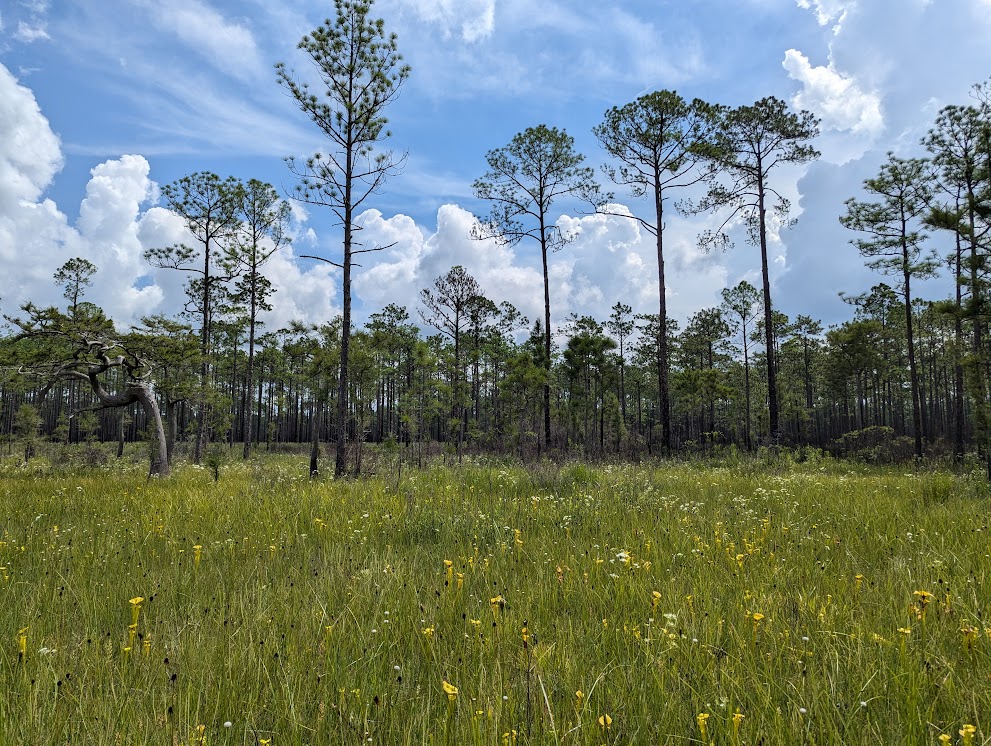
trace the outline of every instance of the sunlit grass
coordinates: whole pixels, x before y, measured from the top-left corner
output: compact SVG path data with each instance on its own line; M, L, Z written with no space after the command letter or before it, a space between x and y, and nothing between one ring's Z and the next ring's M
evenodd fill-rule
M837 464L779 467L628 466L442 467L344 482L309 481L299 460L226 465L217 484L207 470L183 466L170 481L147 483L140 468L71 474L4 466L0 476L0 729L9 743L203 744L806 743L984 743L991 704L991 592L987 487L981 481L939 473L870 470Z

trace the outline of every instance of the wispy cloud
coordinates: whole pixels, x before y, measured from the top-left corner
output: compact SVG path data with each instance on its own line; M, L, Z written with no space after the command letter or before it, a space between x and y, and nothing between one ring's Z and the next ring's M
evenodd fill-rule
M399 0L402 5L412 8L420 18L429 23L437 25L445 38L449 38L455 33L466 42L474 42L492 35L495 28L495 20L496 0Z
M12 8L14 15L17 20L17 26L12 36L17 41L28 44L41 40L49 40L50 36L47 29L48 21L49 4L48 0L21 0L16 8ZM0 17L0 31L4 30L4 23Z
M87 141L73 138L67 148L70 152L111 156L122 152L248 155L280 157L311 152L319 147L319 136L289 104L275 82L275 75L246 25L225 20L198 0L169 0L159 8L142 1L141 7L89 7L77 17L59 24L58 33L73 64L84 67L101 80L102 105L122 111L114 117L119 130L107 137L89 132ZM142 17L166 26L167 36L140 25ZM207 14L201 30L191 30L189 24L200 10ZM198 34L204 35L204 44L197 48ZM215 60L217 64L202 64L204 58ZM174 38L179 38L182 46L177 52Z
M187 49L211 63L215 68L232 77L243 80L257 77L267 67L261 61L255 39L251 30L243 24L227 18L204 0L156 0L152 2L142 2L159 28L173 34L186 45Z
M17 30L14 35L14 38L21 42L30 43L40 40L46 40L50 39L45 23L33 25L19 20Z

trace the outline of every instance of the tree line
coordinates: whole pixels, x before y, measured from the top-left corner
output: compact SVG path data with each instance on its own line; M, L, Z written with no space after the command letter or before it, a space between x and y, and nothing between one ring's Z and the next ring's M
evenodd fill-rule
M401 444L418 460L433 443L459 456L466 451L514 452L525 458L552 452L640 455L761 444L906 451L909 456L979 454L991 468L991 407L989 403L988 264L991 217L991 85L975 86L971 103L944 107L923 142L928 158L889 157L839 218L870 267L891 279L850 301L854 318L829 330L808 316L785 317L772 303L768 263L768 235L791 222L789 203L775 187L778 167L816 159L817 118L771 97L735 109L660 90L608 111L593 132L610 159L603 169L605 180L645 207L642 214L618 211L566 131L545 125L532 126L486 155L487 170L471 187L491 211L477 220L471 237L540 249L545 313L531 323L508 302L488 297L481 283L457 265L422 290L417 309L388 305L357 329L351 317L351 276L356 256L389 248L361 242L356 216L404 161L381 146L389 136L385 112L410 74L382 20L372 18L369 0L335 0L337 15L304 37L298 46L312 62L317 91L284 64L277 65L278 82L327 139L328 152L286 161L297 182L291 197L331 210L344 229L341 257L305 256L341 268L343 315L324 324L265 331L259 316L275 302L264 264L289 241L289 206L271 185L197 172L162 188L165 203L185 221L189 242L145 252L152 266L185 273L187 302L180 318L151 317L124 334L84 295L96 267L80 257L67 262L54 275L69 304L63 309L25 305L0 343L6 374L0 386L0 433L33 443L39 432L66 441L105 438L149 440L153 473L166 475L178 443L189 442L192 460L202 461L211 442L238 443L245 458L255 446L310 442L310 473L318 473L323 442L336 444L334 474L361 471L365 442ZM564 203L633 220L657 240L658 312L638 315L618 301L607 320L573 316L562 323L553 320L547 257L573 240L551 218L551 207ZM664 245L665 209L687 214L713 213L718 227L699 236L701 250L730 247L730 228L741 224L760 257L761 288L744 281L722 291L722 304L696 312L682 328L667 314ZM953 273L953 297L926 301L914 296L911 284L942 271Z

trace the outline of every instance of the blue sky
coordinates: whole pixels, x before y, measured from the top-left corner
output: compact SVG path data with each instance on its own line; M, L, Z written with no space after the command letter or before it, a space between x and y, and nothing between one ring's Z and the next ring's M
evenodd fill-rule
M486 211L471 195L470 183L485 171L484 153L538 122L566 129L593 166L605 159L590 131L606 109L662 87L732 106L774 94L823 118L820 162L780 174L779 188L792 196L798 223L772 243L775 304L791 317L802 312L832 324L851 314L836 292L861 292L882 279L866 270L838 220L845 199L856 195L890 150L911 156L941 105L967 101L969 87L991 76L991 0L459 0L377 0L373 11L385 20L414 72L389 114L393 148L408 155L407 166L369 206L364 236L396 246L365 261L355 280L359 319L390 301L407 305L415 317L418 291L455 264L464 264L495 301L510 300L532 319L540 313L539 259L531 246L510 249L468 239L472 216ZM181 225L157 203L157 186L198 170L266 180L285 190L293 184L282 157L307 155L325 144L276 83L273 64L281 60L303 73L307 64L295 49L299 38L333 12L330 0L271 3L266 0L8 0L0 11L0 258L9 271L0 288L0 308L10 314L22 301L58 302L50 276L68 257L86 256L100 268L90 297L123 323L150 312L175 313L182 304L181 276L151 269L140 259L144 249L182 240ZM580 239L552 257L552 308L559 323L571 312L604 318L618 299L648 313L656 310L656 269L651 238L622 217L552 215L581 231ZM297 210L296 241L270 267L278 291L270 325L329 319L340 307L339 280L332 269L295 258L303 252L337 257L340 235L327 214L317 208ZM713 219L672 217L668 224L668 307L682 322L697 309L718 304L719 290L744 278L758 284L759 256L742 241L726 254L702 255L694 238ZM927 297L948 293L946 281L919 289ZM644 207L617 189L615 201L637 211ZM946 237L934 237L935 249L949 248Z

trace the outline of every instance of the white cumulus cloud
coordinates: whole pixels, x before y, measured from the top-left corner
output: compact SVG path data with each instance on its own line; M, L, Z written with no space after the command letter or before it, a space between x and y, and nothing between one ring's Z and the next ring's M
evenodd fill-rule
M184 242L194 246L180 217L155 204L159 188L150 177L150 163L142 155L124 155L93 167L75 225L70 224L64 212L43 194L64 163L59 141L41 111L31 90L19 84L7 68L0 64L0 258L5 274L0 305L5 313L16 314L21 303L64 306L65 302L53 280L53 273L70 258L82 257L98 267L85 297L101 306L117 323L128 325L151 313L178 314L185 300L183 285L189 278L186 273L152 268L144 259L145 250ZM331 319L338 311L334 304L339 281L325 265L303 269L288 247L274 256L265 269L276 290L275 309L267 318L271 329L293 320L320 321Z
M836 20L840 25L848 9L856 4L855 0L796 0L798 6L805 9L809 9L814 11L820 25L824 26Z
M43 116L33 94L28 88L21 86L7 68L0 64L0 205L20 200L36 201L63 165L59 140L52 130L47 119Z
M828 66L812 66L808 58L800 51L787 49L782 65L791 78L803 84L803 89L795 95L792 102L796 108L809 110L820 117L824 128L863 134L876 135L884 129L884 122L880 98L875 93L862 90L855 79L845 76L835 69L832 63Z
M436 231L428 236L409 216L399 215L385 220L377 211L368 211L359 219L366 229L362 239L384 245L395 242L394 246L355 277L355 292L374 310L389 302L407 306L412 316L417 317L420 290L432 285L434 279L448 272L452 266L461 265L478 280L487 297L497 302L507 300L532 319L542 310L542 281L540 271L521 261L515 249L490 240L475 240L471 236L476 217L458 205L446 204L438 208Z
M401 214L387 219L375 210L361 216L365 243L396 244L355 276L355 292L372 311L392 302L407 307L414 319L418 319L419 293L455 265L462 265L480 284L486 296L496 302L508 301L531 320L543 319L543 281L539 249L533 241L510 247L491 240L475 240L470 236L476 217L459 205L447 204L438 209L436 231L428 234L410 218ZM631 305L639 313L657 313L658 302L655 238L641 230L624 205L612 205L613 215L561 216L556 225L575 240L548 257L552 326L560 330L571 313L604 319L618 300ZM701 305L715 305L726 278L726 269L698 252L691 239L669 239L667 295L670 314L683 320Z

